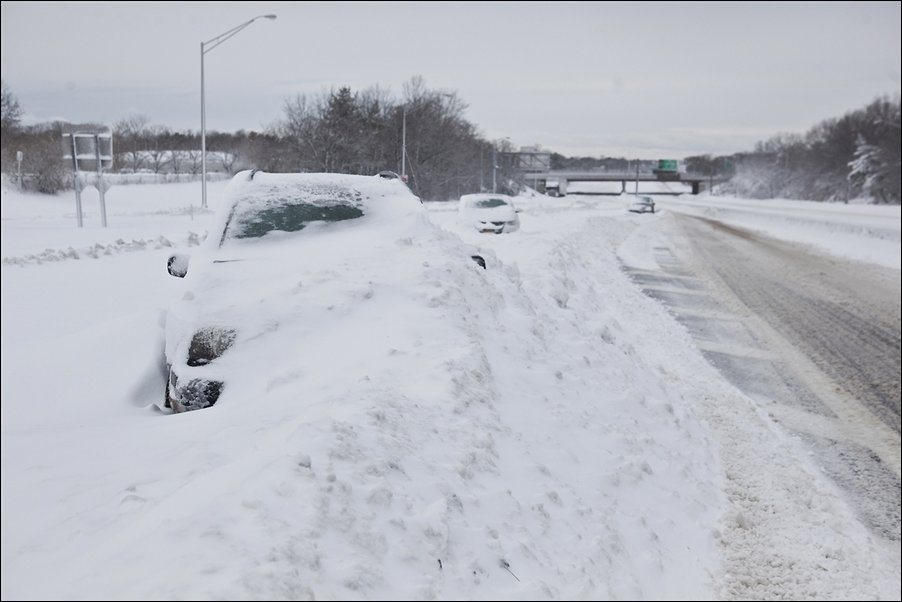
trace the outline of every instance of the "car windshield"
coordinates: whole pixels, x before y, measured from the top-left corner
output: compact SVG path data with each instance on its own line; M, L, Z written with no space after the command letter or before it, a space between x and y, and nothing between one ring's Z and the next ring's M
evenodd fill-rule
M358 191L338 186L317 184L300 186L288 190L268 191L252 191L235 203L221 240L221 245L230 240L260 238L272 232L298 232L314 222L336 222L363 217L362 196Z
M502 199L498 198L491 198L489 199L484 199L476 201L472 206L479 208L491 208L500 207L508 204Z

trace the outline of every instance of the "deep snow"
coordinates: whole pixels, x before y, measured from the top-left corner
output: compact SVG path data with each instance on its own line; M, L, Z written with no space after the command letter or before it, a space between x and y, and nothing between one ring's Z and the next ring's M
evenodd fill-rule
M383 241L387 247L411 245L423 256L418 266L391 264L392 254L373 248L365 270L353 264L297 285L318 302L311 346L277 344L265 351L280 362L229 366L255 383L205 410L176 415L162 412L161 311L183 293L184 282L166 275L165 260L173 250L195 253L213 217L197 209L200 185L115 186L107 195L110 228L103 230L88 191L86 228L76 229L72 196L46 197L2 191L2 589L3 599L349 599L711 599L899 599L899 542L880 541L864 528L840 493L792 438L708 365L683 327L631 282L623 267L653 265L651 246L668 232L668 205L745 205L744 201L700 198L659 199L662 213L630 215L619 198L518 198L522 230L502 236L481 235L458 224L455 204L429 204L422 236ZM799 217L792 202L779 202L749 224L815 243L835 239L834 206L808 204L809 219ZM866 209L880 225L849 232L875 258L889 243L899 257L899 210L895 208ZM448 257L475 246L486 257L488 270ZM214 210L225 183L207 187ZM393 278L372 281L374 267Z

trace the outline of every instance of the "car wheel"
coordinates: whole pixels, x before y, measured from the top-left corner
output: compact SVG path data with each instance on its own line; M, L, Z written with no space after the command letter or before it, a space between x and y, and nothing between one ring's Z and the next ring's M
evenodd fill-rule
M187 382L183 379L179 379L171 367L167 371L168 377L164 395L164 406L171 409L173 413L178 413L210 407L216 403L223 389L223 382L198 378L194 378Z
M180 385L179 391L180 397L175 404L174 410L179 412L186 411L191 411L206 408L214 405L217 401L222 391L223 383L219 381L214 381L203 379L193 379L183 386Z

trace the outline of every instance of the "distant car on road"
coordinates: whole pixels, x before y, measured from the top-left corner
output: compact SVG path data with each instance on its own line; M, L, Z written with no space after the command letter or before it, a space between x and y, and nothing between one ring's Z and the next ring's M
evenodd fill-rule
M513 232L519 229L520 223L518 212L510 196L502 194L479 193L465 195L460 198L458 210L461 223L466 226L473 226L478 232L499 234Z
M635 213L655 213L655 202L651 197L645 196L639 196L629 202L628 211Z

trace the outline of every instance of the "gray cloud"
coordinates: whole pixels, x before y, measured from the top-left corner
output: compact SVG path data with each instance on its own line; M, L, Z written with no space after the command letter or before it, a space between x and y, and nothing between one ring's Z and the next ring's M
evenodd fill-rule
M434 2L412 3L154 2L106 3L6 2L2 4L2 73L32 120L66 119L110 123L139 111L155 122L180 129L199 129L199 43L263 13L278 13L277 21L259 21L206 55L207 129L258 129L280 118L284 99L298 93L318 93L345 84L357 89L379 84L398 96L409 77L421 74L430 87L455 90L469 106L467 115L488 137L508 137L516 144L539 144L565 154L654 156L737 152L779 131L803 131L817 122L860 107L879 95L900 90L900 3L786 3Z

